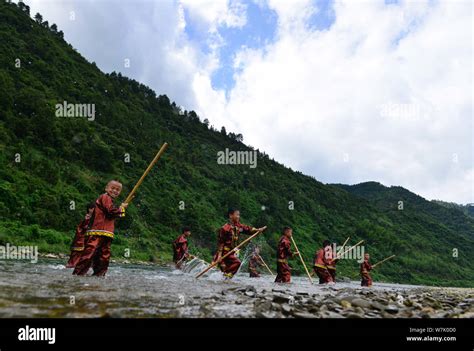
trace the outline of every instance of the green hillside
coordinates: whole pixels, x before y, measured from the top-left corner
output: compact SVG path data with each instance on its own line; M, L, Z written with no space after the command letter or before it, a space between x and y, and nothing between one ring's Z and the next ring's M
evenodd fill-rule
M451 202L448 202L440 200L432 200L432 202L433 202L444 207L460 210L460 211L469 216L474 218L474 204L468 204L464 205Z
M291 225L304 257L308 263L324 238L339 242L351 235L351 243L364 238L374 261L395 253L398 258L383 265L374 275L375 279L394 282L437 285L474 286L474 220L459 212L429 202L403 189L404 211L397 211L398 195L383 187L374 187L372 195L367 198L352 187L325 185L311 177L294 171L275 161L258 149L258 166L252 169L247 165L222 165L217 163L217 152L225 150L254 150L242 142L242 137L211 126L193 111L183 111L165 95L158 95L148 87L119 74L105 74L66 43L56 26L45 23L41 18L31 19L25 6L20 7L1 1L0 9L0 244L37 244L41 252L67 252L77 223L82 218L84 205L98 196L109 179L118 178L124 183L124 199L163 142L171 144L164 156L146 179L125 218L118 223L112 255L121 257L128 247L132 258L155 261L171 259L171 243L183 225L191 226L193 233L191 245L193 252L209 259L215 247L216 230L224 223L227 207L241 207L243 222L258 226L266 224L270 229L258 240L263 247L263 256L274 266L275 248L282 226ZM64 103L94 104L96 115L93 121L78 117L55 117L55 105ZM358 264L353 261L342 261L339 266L341 275L358 278ZM452 258L452 247L459 247L459 257ZM295 274L302 273L302 268L295 261Z

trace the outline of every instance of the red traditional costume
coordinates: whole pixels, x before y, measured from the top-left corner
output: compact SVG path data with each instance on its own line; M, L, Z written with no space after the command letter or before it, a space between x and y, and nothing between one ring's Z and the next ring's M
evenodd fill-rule
M328 257L332 257L332 250L330 246L326 246L326 248L322 248L318 250L315 256L314 267L315 272L319 278L319 284L324 284L329 283L333 281L332 277L327 268L329 264ZM331 250L331 252L328 251Z
M86 217L80 222L76 228L75 236L71 247L71 251L70 258L66 266L68 268L74 268L78 262L81 256L84 249L85 235L90 223L90 218L87 214Z
M222 257L234 248L235 248L239 239L239 235L242 234L250 235L256 232L258 229L239 223L227 223L221 227L218 236L218 247L214 259L215 262L219 255ZM219 266L222 272L229 278L233 276L238 270L241 264L241 262L234 253L222 260Z
M263 263L263 262L259 255L255 254L254 254L250 257L249 262L249 273L250 277L260 277L260 273L258 271L258 267L264 264Z
M80 275L86 275L91 265L96 276L104 276L107 271L109 263L111 244L114 237L114 233L115 219L125 215L125 209L121 207L114 207L112 196L106 193L100 196L96 201L96 206L91 221L90 229L86 233L85 247L80 259L75 268L73 274Z
M337 254L336 253L332 248L333 247L329 246L326 249L327 265L326 267L330 275L333 282L336 282L336 266L338 259L336 259Z
M368 260L364 260L364 261L360 266L360 272L362 280L361 281L361 286L371 287L373 282L369 272L372 270L372 267Z
M173 243L173 249L174 253L173 260L175 263L177 268L180 268L181 264L184 260L184 258L188 256L188 242L185 234L183 232Z
M278 244L277 251L277 276L274 282L283 283L289 283L291 280L291 269L288 263L288 258L293 256L291 249L291 244L290 240L287 236L283 235L280 239Z

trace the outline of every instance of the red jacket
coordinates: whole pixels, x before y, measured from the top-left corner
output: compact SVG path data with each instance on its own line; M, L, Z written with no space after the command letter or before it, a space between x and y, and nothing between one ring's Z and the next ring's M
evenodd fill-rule
M76 228L76 232L75 235L71 249L74 251L82 251L84 248L84 236L89 226L90 220L90 218L84 218L78 225Z
M372 266L371 265L368 261L364 260L364 261L360 266L360 271L361 275L369 274L367 273L372 270Z
M314 265L316 267L326 269L329 264L329 259L327 258L332 257L332 249L328 245L326 248L322 248L318 250L315 256ZM330 253L327 249L328 247L331 251Z
M174 258L175 262L181 260L187 253L188 255L188 242L185 234L181 234L173 243L174 253Z
M291 250L291 243L289 238L284 235L280 238L277 249L277 260L280 262L286 263L286 262L288 258L293 256L293 254Z
M119 217L123 217L125 214L125 209L119 207L115 207L111 196L106 193L99 196L95 203L96 206L93 215L93 219L92 224L88 231L87 231L86 235L91 235L106 236L112 238L114 237L114 231L115 219Z
M218 252L229 251L236 247L239 239L239 235L242 234L250 235L256 232L258 230L250 226L239 223L236 224L232 223L227 223L223 225L219 231L218 238Z

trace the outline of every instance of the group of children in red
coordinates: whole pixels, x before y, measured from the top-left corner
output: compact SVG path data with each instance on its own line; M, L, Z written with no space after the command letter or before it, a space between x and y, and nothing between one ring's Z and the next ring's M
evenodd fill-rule
M212 263L217 262L220 269L226 278L231 278L236 274L239 269L241 262L237 256L236 252L233 252L222 260L223 257L237 246L239 240L240 234L252 235L258 231L264 231L267 227L256 228L240 223L240 211L232 208L228 213L229 221L220 228L218 235L217 250ZM319 284L324 284L331 283L336 281L336 264L339 259L333 250L329 240L324 240L322 248L317 251L314 260L314 270L319 279ZM292 228L284 226L282 235L278 242L277 251L277 274L275 282L282 283L289 283L291 280L291 267L289 266L288 259L300 254L297 251L293 252L291 246ZM188 252L187 238L191 233L189 228L185 228L182 234L173 242L174 254L174 261L178 269L187 258L191 257ZM250 277L259 277L258 267L265 265L259 253L259 248L256 247L249 259L249 273ZM369 262L369 255L365 253L364 261L361 265L360 269L362 280L361 285L370 287L373 283L369 273L372 268Z
M115 219L124 217L128 203L122 203L118 208L114 204L114 200L121 194L122 184L116 180L112 180L105 186L105 193L99 196L96 201L87 205L87 211L84 218L77 227L75 237L71 249L71 255L67 264L67 268L74 268L73 275L86 275L92 266L94 276L104 276L108 269L111 252L111 244L114 237ZM263 232L267 227L256 228L240 223L240 210L232 209L228 211L229 221L220 228L217 240L217 249L213 260L227 278L232 278L240 268L241 262L233 249L237 246L241 234L251 235L257 232ZM299 251L293 252L291 246L292 228L285 226L277 247L277 275L275 282L288 284L291 280L291 268L288 262L289 258L299 255ZM316 252L313 269L319 278L319 284L335 282L337 257L333 251L329 241L325 240L321 249ZM190 227L184 227L181 235L173 242L173 259L177 268L181 268L182 264L194 256L189 254L188 245L188 238L191 234ZM259 277L258 267L264 264L256 247L249 261L249 272L251 277ZM369 273L372 268L369 262L369 255L365 254L364 261L361 265L362 286L372 286L372 280Z

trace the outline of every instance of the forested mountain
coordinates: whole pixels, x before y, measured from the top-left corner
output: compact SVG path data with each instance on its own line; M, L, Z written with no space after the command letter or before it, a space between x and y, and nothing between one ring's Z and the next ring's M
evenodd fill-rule
M474 204L468 204L464 205L451 202L448 202L440 200L433 200L431 201L446 208L450 208L459 210L465 214L474 218Z
M217 164L217 153L226 149L249 151L255 150L242 142L242 136L216 129L195 112L182 110L165 95L158 95L149 87L116 73L105 74L64 41L61 32L38 16L32 19L27 6L11 4L1 1L0 9L0 244L36 244L42 252L68 252L75 226L84 214L84 206L101 194L108 179L118 178L124 185L123 200L164 141L169 142L169 148L142 185L125 218L118 223L113 248L114 257L122 256L128 247L132 258L155 261L170 260L171 242L184 224L191 226L193 234L191 241L192 251L208 259L215 247L216 231L225 221L227 207L240 207L244 223L270 226L258 242L263 246L263 256L274 266L275 249L282 226L291 225L305 260L309 263L324 238L341 243L350 235L352 244L363 238L374 261L396 253L397 259L387 262L374 273L375 279L394 282L439 285L474 286L474 220L455 210L439 206L401 188L386 188L373 182L355 186L327 185L278 163L259 149L257 167ZM94 104L95 120L80 117L56 117L56 105L65 103ZM341 275L358 278L358 263L343 260L339 265ZM302 273L300 265L294 260L295 273ZM459 256L453 257L453 248L458 248ZM398 209L399 201L403 201L403 210Z

